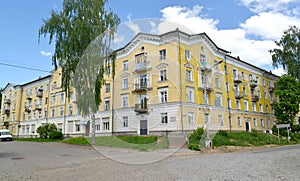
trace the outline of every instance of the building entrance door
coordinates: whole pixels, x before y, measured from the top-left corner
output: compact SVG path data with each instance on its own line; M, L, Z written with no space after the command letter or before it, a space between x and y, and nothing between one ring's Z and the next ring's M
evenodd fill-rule
M147 126L147 120L140 120L140 135L147 135L148 131Z

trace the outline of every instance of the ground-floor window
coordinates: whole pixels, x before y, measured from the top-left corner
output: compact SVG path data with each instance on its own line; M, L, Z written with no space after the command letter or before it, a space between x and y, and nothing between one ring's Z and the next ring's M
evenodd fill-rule
M238 124L238 126L242 126L242 122L240 117L237 118Z
M77 121L75 123L75 130L76 132L80 132L80 123L81 122Z
M161 123L166 124L168 123L168 114L166 113L161 113Z
M100 124L96 124L95 126L95 130L98 131L100 131Z
M32 124L31 127L31 133L33 133L34 135L35 131L35 124Z
M109 130L109 122L103 122L103 130Z
M124 116L123 119L123 127L128 127L128 116Z

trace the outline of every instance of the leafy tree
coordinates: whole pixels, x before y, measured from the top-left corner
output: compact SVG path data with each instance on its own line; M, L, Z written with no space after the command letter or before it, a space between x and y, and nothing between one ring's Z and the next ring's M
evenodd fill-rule
M289 29L285 30L283 35L280 40L281 41L275 41L276 45L280 47L268 51L272 54L273 67L277 68L281 66L286 70L287 70L288 75L290 75L293 77L297 78L297 80L300 80L300 30L298 27L294 26L290 26Z
M108 57L113 58L110 62L114 63L115 56L111 56L110 43L112 40L116 31L117 26L120 22L119 18L111 11L105 9L106 0L63 0L63 7L61 12L51 11L51 18L44 20L44 23L39 30L39 39L41 35L45 36L49 34L49 45L55 40L55 51L52 57L52 61L56 69L58 65L62 68L62 86L69 96L71 81L76 90L77 98L77 105L83 115L88 116L94 116L94 114L98 109L101 99L100 91L102 86L105 82L104 77L105 68L110 67L107 62ZM94 142L94 121L92 118L92 142Z
M57 132L57 128L55 124L52 124L49 123L45 124L41 126L40 125L37 129L37 132L40 136L42 138L49 138L50 135L54 133L52 132Z
M274 104L274 112L279 124L286 123L290 123L292 124L294 119L296 115L299 111L300 97L300 84L294 77L287 75L286 75L279 78L275 85L275 89L274 92L277 97L278 95L279 101Z

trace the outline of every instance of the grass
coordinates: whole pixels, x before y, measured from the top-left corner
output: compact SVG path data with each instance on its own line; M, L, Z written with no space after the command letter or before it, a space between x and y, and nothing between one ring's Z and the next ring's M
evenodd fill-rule
M100 137L96 137L96 145L99 146L105 146L114 147L127 148L136 149L141 151L145 151L161 149L168 148L168 141L166 137L158 138L160 137L154 136L102 136ZM91 138L89 137L86 138L82 137L77 137L75 138L71 138L63 141L64 143L75 144L87 145L91 145Z
M289 144L289 142L285 139L280 139L280 144L278 141L278 137L274 135L265 133L260 133L254 130L255 131L249 132L232 132L232 133L224 131L219 131L215 136L213 139L213 146L217 147L224 146L243 146L241 147L250 146L260 146L272 144L278 145L282 145Z

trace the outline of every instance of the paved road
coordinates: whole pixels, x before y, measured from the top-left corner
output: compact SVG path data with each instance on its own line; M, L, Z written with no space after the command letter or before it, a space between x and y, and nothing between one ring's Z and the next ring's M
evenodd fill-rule
M121 150L114 148L99 147L95 148L80 146L67 145L59 143L2 142L0 145L0 180L59 180L155 180L300 180L300 145L294 145L281 147L257 149L249 151L243 151L228 153L216 153L212 154L193 152L185 149L177 150L167 150L142 153L130 150ZM142 164L142 157L149 164Z

